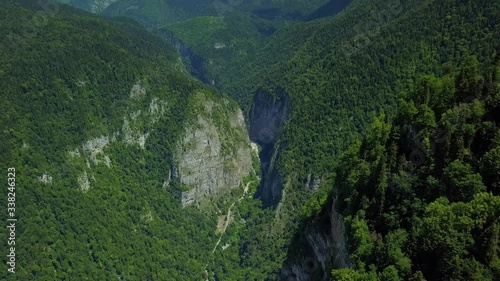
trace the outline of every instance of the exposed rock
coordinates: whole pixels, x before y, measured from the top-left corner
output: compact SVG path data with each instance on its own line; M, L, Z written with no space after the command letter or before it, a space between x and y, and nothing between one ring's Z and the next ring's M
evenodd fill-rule
M215 49L221 49L226 47L227 46L223 43L215 43L214 46Z
M122 128L123 137L123 141L128 144L136 144L140 146L143 150L145 148L145 144L147 139L149 135L149 133L142 134L139 132L132 130L131 126L130 126L128 121L127 118L124 118L124 122ZM134 116L130 117L134 120ZM137 117L136 115L135 120Z
M279 91L276 98L265 92L261 91L256 94L251 110L249 114L250 126L250 137L252 141L260 145L261 149L259 154L263 178L256 195L261 198L264 205L268 207L276 207L281 199L281 193L284 180L279 173L275 164L279 158L279 149L275 144L282 132L286 121L291 111L291 104L289 98L283 91Z
M46 171L43 175L38 177L39 181L43 183L44 184L48 184L52 183L52 176L50 176Z
M153 221L153 216L151 212L152 211L148 211L148 212L142 215L141 216L140 218L143 223L147 224Z
M251 142L251 147L253 152L257 154L259 153L259 149L257 144L253 142Z
M216 234L221 234L224 229L225 223L226 225L226 220L230 218L225 217L227 216L226 215L222 215L218 217L218 221L217 225Z
M95 0L94 2L90 3L90 11L94 13L99 13L103 11L110 5L118 1L119 0Z
M285 123L291 111L291 104L289 98L283 91L279 91L276 97L260 90L256 95L250 112L250 138L255 142L261 145L274 144L282 131Z
M185 132L177 148L175 160L179 179L182 185L189 187L191 189L182 193L182 205L186 206L201 201L205 198L225 193L231 190L242 186L242 178L250 174L252 170L251 148L241 110L236 105L226 108L216 103L204 94L199 93L197 99L198 115L192 124L186 127ZM220 118L222 113L227 118Z
M162 30L157 31L157 35L169 41L180 53L181 57L190 59L191 70L190 74L194 76L206 84L210 84L215 85L215 83L211 83L206 76L205 69L206 59L201 56L196 54L184 43L179 39L171 32L165 29L160 29Z
M148 113L150 117L151 121L152 124L156 123L159 119L159 118L165 114L168 103L165 101L160 100L157 98L153 98L149 106Z
M75 150L68 151L68 154L72 157L79 157L81 156L80 152L78 148L73 149Z
M296 278L292 280L329 280L330 273L332 269L347 268L352 266L347 249L346 241L346 232L343 217L335 210L336 197L331 206L323 209L322 213L307 225L301 237L298 241L297 245L299 245L288 259L281 273L281 279L286 280L291 277Z
M119 0L89 0L85 1L79 0L55 0L58 2L66 4L69 4L79 8L93 13L98 14L102 12L108 7L112 4L118 1Z
M284 181L284 177L279 173L276 163L279 156L279 149L277 146L276 150L266 151L266 149L263 149L260 154L262 174L263 178L259 187L256 194L259 198L260 197L265 207L277 207L282 198L282 193ZM271 153L271 159L268 159L267 153Z
M322 179L320 178L315 178L312 174L308 174L307 180L306 183L306 187L307 187L312 191L316 191L319 187L322 181Z
M103 136L87 141L83 146L83 151L89 154L90 154L90 160L96 165L103 161L109 167L110 162L109 157L104 159L98 159L98 154L103 154L105 156L103 152L103 150L109 143L109 137L107 136Z
M105 165L109 168L111 167L111 159L108 157L110 156L104 155L104 159L103 161Z
M162 184L162 189L165 191L167 191L168 188L170 183L170 179L169 177L168 181L164 181L163 186Z
M145 96L146 92L146 89L141 85L140 85L138 81L132 88L130 92L130 98L135 99L137 99Z
M130 113L130 117L132 121L136 121L141 114L141 110L140 110Z
M334 248L333 265L336 268L348 268L353 266L350 260L349 255L347 248L347 241L345 225L343 216L337 212L335 208L337 197L332 205L330 218L331 224L331 236L333 248Z
M85 170L78 178L79 189L84 192L87 192L90 188L90 183L88 178L87 173Z

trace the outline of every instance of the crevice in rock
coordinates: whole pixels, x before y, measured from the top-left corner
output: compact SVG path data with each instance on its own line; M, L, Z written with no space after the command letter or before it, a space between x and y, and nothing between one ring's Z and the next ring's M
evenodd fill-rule
M308 220L303 222L292 243L280 275L280 280L287 280L291 277L298 281L317 280L329 280L331 269L351 268L352 266L347 248L346 230L343 216L339 213L335 207L339 199L337 192L334 192L318 214Z
M196 54L183 42L175 36L172 32L165 30L160 30L156 32L158 36L167 40L176 48L183 59L189 60L191 66L189 70L190 74L198 79L205 84L211 85L210 81L206 76L205 64L205 60L203 57Z
M276 207L280 201L283 182L283 176L279 174L276 163L280 155L280 150L277 145L277 141L282 132L291 110L291 103L287 94L281 90L274 96L264 91L260 90L255 95L253 104L249 112L249 131L250 139L261 147L259 155L262 172L262 180L254 196L261 199L265 207Z

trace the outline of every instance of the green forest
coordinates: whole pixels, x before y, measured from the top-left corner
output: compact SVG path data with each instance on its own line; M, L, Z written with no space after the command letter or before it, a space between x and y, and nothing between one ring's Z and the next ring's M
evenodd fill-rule
M286 280L391 281L500 280L500 1L474 0L308 1L296 0L270 1L84 0L56 1L0 0L0 168L6 183L8 167L16 168L16 274L8 273L8 228L0 227L1 280ZM194 188L183 184L176 155L196 148L178 145L191 135L205 145L207 157L218 156L211 147L220 141L222 151L249 146L252 172L233 188L220 194L215 191L201 203L184 206L185 194ZM256 117L251 114L261 105L272 130L272 142L264 144L251 138ZM268 180L279 197L277 205L267 205L261 194ZM213 119L220 134L204 136L193 128L208 127L205 114ZM282 125L276 119L283 96L290 105ZM4 188L2 217L6 221L8 188ZM250 132L234 132L239 117ZM338 258L339 249L334 241L344 241L345 257ZM334 215L342 218L340 234L335 231ZM259 105L259 95L267 95L271 104ZM232 176L237 167L223 172L225 179Z
M420 77L416 90L402 99L399 113L391 123L383 112L374 121L366 138L351 145L340 158L341 163L335 173L335 179L332 183L336 195L341 199L335 207L342 211L345 216L349 231L351 258L355 268L332 271L333 280L500 280L500 239L500 192L499 188L500 172L500 132L498 124L500 117L500 59L495 53L492 65L480 67L476 56L467 57L460 69L440 77L429 75Z
M13 166L17 171L17 212L19 219L17 230L17 272L9 280L191 280L202 279L206 260L215 241L215 213L201 213L195 208L181 209L179 197L180 185L172 184L166 192L162 186L172 159L172 151L187 119L190 97L197 91L212 91L204 85L188 76L173 47L133 23L121 20L109 21L64 6L42 26L30 26L29 21L38 10L2 3L0 27L2 34L12 35L13 40L2 40L0 46L0 80L2 85L0 154L2 172ZM113 133L122 127L123 113L147 109L153 98L164 100L168 107L150 135L145 149L121 143L106 147L103 152L112 161L110 167L98 162L85 163L82 158L69 156L69 152L74 150L90 139ZM138 103L129 98L130 90L138 80L146 89L145 97ZM92 188L84 193L77 187L83 170ZM1 227L2 249L6 249L6 227ZM5 280L7 265L2 261L0 279ZM51 183L38 180L44 175L51 176ZM144 130L153 129L144 121Z

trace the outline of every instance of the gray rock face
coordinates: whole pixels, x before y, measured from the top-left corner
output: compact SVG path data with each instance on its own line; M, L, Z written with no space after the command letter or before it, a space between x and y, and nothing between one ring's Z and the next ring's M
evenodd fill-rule
M250 124L250 139L261 146L260 158L263 178L257 194L262 200L264 205L268 207L276 207L280 201L284 179L278 172L276 165L275 165L279 157L279 148L276 143L283 130L286 121L291 111L291 104L287 95L283 92L279 92L276 98L264 92L258 92L255 97L253 104L249 114Z
M330 236L333 248L334 248L333 255L333 264L332 264L334 268L348 268L353 266L350 260L349 255L347 248L347 241L345 225L343 216L336 211L335 207L337 198L332 205L331 213L330 217L331 225L331 234Z
M188 191L182 193L182 205L186 206L195 203L199 203L209 197L226 193L232 189L241 187L243 177L249 175L253 169L251 155L252 151L250 141L248 137L242 112L236 105L232 106L228 103L223 105L215 103L211 98L202 93L198 93L199 102L197 115L191 125L187 127L181 141L177 147L177 152L175 157L177 176L181 184L188 187Z
M322 179L321 178L317 178L313 175L312 174L308 174L307 180L306 183L306 187L307 187L312 191L316 191L319 187L322 181Z
M323 213L307 226L299 243L300 247L295 251L295 255L289 258L282 271L280 280L295 280L299 281L316 280L329 280L331 269L348 268L352 266L347 249L346 237L344 220L341 214L338 213L335 208L335 198L330 210L325 209Z
M271 148L264 148L260 154L262 174L263 176L259 187L256 194L259 198L260 197L265 207L277 207L281 200L282 196L282 191L284 183L284 177L279 174L278 168L276 164L280 152L279 148L269 147ZM271 158L269 159L265 153L271 153ZM269 152L265 151L267 150L272 150Z
M281 133L283 129L285 121L286 121L291 111L291 104L289 98L284 92L280 91L276 98L267 93L260 91L255 96L253 105L250 112L250 138L255 142L262 145L274 144Z

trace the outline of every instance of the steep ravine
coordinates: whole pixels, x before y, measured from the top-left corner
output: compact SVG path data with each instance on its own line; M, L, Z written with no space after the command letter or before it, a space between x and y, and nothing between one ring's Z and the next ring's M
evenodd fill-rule
M208 78L206 78L206 72L204 66L205 62L205 58L194 53L189 46L188 46L174 35L173 33L165 29L161 29L155 32L159 37L163 38L170 42L179 52L180 55L184 61L188 61L191 67L188 69L191 75L197 78L205 84L210 85Z
M331 269L351 267L347 250L345 227L343 217L335 210L336 196L325 205L320 213L309 221L296 236L287 257L280 275L280 280L329 280ZM291 112L291 100L284 91L280 91L274 96L260 90L255 96L253 104L248 113L250 139L261 147L259 156L261 161L262 179L255 196L261 199L265 206L274 208L279 205L282 199L283 188L287 175L280 175L276 165L281 153L278 140L284 128L286 122ZM312 192L316 191L319 179L315 180L311 177L306 184Z
M279 91L277 96L273 96L263 91L260 91L255 95L253 104L248 114L250 139L261 147L259 155L262 172L262 179L255 196L260 198L266 207L276 207L281 200L282 192L282 188L284 180L283 175L279 174L276 165L275 165L280 154L276 143L283 130L286 121L291 111L291 104L288 96L284 91Z
M346 248L345 230L343 218L334 208L333 204L324 206L324 210L305 227L298 235L294 251L289 252L287 259L278 278L282 280L328 280L329 274L333 268L343 268L351 266ZM247 114L247 118L250 141L258 144L260 148L259 156L261 167L262 179L254 196L262 201L264 207L277 208L283 197L282 191L287 175L281 175L276 165L281 154L281 148L278 141L283 131L292 109L290 99L287 93L280 91L273 95L261 90L256 92L252 105ZM161 35L167 38L178 50L183 57L190 60L192 68L190 73L207 84L203 71L203 62L201 58L197 58L187 46L170 34L165 33ZM202 194L200 198L213 193L220 188L211 189L208 185L204 188L198 188L192 189L188 192L183 193L183 205L188 205L195 201L195 194ZM312 177L307 183L313 193L317 187L316 181ZM212 147L214 141L203 137L200 145L200 149L210 143ZM201 159L201 153L188 159ZM208 180L213 173L209 172L205 176L209 182L214 180ZM228 215L232 211L233 204L228 210ZM219 243L217 243L212 251L215 251ZM223 231L219 240L225 235ZM199 178L194 182L200 182ZM240 178L243 174L236 176ZM196 166L201 164L196 162Z

